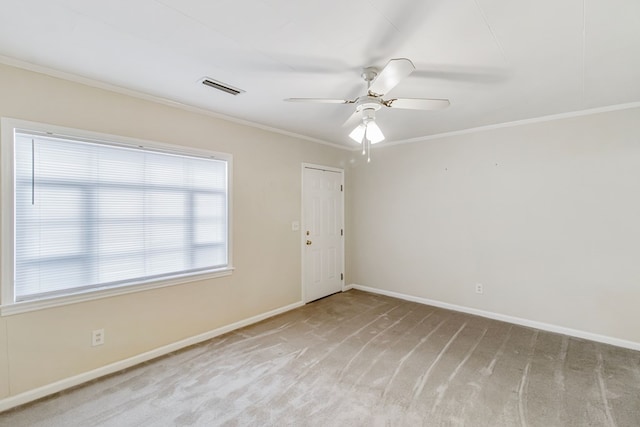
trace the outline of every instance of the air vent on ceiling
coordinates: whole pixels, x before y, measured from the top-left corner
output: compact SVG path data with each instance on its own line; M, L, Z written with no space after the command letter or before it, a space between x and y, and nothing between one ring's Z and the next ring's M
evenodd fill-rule
M233 95L235 96L245 92L245 91L215 80L207 77L200 80L202 84L219 90Z

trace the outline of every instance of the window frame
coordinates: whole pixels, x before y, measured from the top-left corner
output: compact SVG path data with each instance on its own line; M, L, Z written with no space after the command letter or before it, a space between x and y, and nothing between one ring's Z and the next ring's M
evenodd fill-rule
M0 176L1 180L0 197L2 204L0 211L1 248L0 263L2 270L0 289L0 316L4 316L91 300L187 283L231 275L233 271L232 196L233 159L231 154L193 148L71 128L3 117L0 120ZM164 278L130 282L116 286L75 291L71 290L69 294L17 302L15 300L14 268L15 264L15 181L14 135L16 131L45 134L62 138L114 146L140 149L191 156L212 158L225 161L227 166L227 267L201 272L178 274Z

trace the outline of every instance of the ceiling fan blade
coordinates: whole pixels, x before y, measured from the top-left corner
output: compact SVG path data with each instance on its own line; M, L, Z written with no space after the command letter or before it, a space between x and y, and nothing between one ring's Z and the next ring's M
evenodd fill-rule
M413 74L414 77L470 83L491 84L495 84L505 82L511 78L510 71L504 68L492 67L466 66L442 64L418 64L417 69Z
M288 98L283 101L292 102L299 102L314 103L337 104L351 104L355 102L351 100L337 99L314 98Z
M373 81L369 89L369 92L381 96L387 93L399 83L403 79L409 75L415 70L415 66L409 59L403 58L391 59Z
M362 117L360 112L356 111L354 111L347 119L343 124L342 127L346 127L350 128L356 126L356 123L357 124L362 121Z
M385 106L394 108L403 109L428 110L435 110L447 108L450 104L450 101L447 99L420 99L402 98L397 99L391 99L383 102Z

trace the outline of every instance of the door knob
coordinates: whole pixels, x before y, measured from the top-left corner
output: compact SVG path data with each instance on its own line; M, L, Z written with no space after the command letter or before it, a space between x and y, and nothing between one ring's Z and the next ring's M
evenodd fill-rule
M312 243L312 241L308 240L306 240L306 245L311 245Z

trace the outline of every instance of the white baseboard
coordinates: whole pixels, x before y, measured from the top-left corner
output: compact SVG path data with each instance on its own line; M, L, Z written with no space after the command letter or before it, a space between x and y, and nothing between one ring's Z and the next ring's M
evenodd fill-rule
M570 336L603 343L638 351L640 351L640 343L597 334L546 323L482 310L414 296L386 290L354 284L350 284L344 288L344 290L355 289L363 291L392 297L400 299L470 314L523 326L529 327Z
M255 323L302 306L305 304L301 301L261 314L176 342L152 350L105 366L34 389L12 396L0 400L0 412L16 407L81 384L122 370L181 349L196 344L203 342L218 336Z

